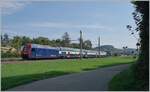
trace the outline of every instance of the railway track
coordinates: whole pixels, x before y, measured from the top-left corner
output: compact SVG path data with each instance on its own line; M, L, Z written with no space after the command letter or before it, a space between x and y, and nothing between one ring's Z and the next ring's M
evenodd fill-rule
M14 59L10 58L6 58L8 59L1 59L1 64L9 64L22 63L26 63L39 62L47 62L54 61L65 60L63 59L57 59L59 58L55 59L44 59L30 60L24 60L21 58L12 58ZM71 60L69 59L64 59L67 60Z
M81 59L79 58L71 58L63 59L59 58L47 59L39 59L33 60L35 59L31 60L25 60L21 58L2 58L1 60L1 64L9 64L22 63L26 63L39 62L44 62L57 61L65 60L76 59ZM87 59L89 58L85 58L83 59ZM101 58L103 58L102 56Z
M2 58L1 61L2 64L13 63L22 63L22 61L27 62L32 62L35 61L33 62L38 61L40 60L24 60L21 58Z
M10 61L22 61L24 59L20 58L1 58L1 62Z

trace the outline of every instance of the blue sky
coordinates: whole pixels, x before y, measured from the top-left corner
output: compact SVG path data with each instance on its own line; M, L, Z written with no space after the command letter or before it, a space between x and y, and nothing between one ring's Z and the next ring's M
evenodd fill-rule
M33 38L41 36L46 37L50 39L54 39L61 38L64 33L64 32L68 32L72 40L75 40L79 38L79 31L82 30L83 32L83 39L86 40L88 39L92 41L94 48L97 44L97 40L100 35L101 39L101 45L113 45L117 48L122 48L123 46L127 46L130 48L136 48L136 39L130 35L130 32L126 29L126 25L131 24L129 25L135 26L135 24L132 15L133 10L134 12L134 8L133 6L129 1L119 2L111 0L112 1L102 1L104 0L98 1L82 1L78 0L79 1L27 1L21 2L17 1L11 2L5 2L4 1L3 6L5 5L2 10L2 33L7 33L12 36L16 35L25 36L23 35Z

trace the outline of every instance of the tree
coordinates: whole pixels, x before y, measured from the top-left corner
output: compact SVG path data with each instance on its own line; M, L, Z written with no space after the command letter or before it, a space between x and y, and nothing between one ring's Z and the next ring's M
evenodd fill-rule
M56 47L61 47L62 45L62 40L60 39L55 39L57 40L52 40L50 41L50 45Z
M47 45L51 44L50 43L49 39L45 37L39 37L37 38L33 38L33 41L32 42L36 44Z
M4 46L3 34L2 36L1 34L1 45Z
M91 49L92 48L92 44L90 40L87 40L83 42L83 48L86 49Z
M24 36L22 38L22 45L24 45L28 43L31 43L32 41L33 40L28 37Z
M71 46L70 45L70 38L68 33L66 31L62 37L62 46L67 47Z
M4 35L1 35L1 40L2 46L8 46L10 41L8 34L5 33Z
M17 36L13 37L13 39L11 41L11 46L15 48L19 51L20 47L21 49L22 43L22 38L18 36Z
M56 42L56 40L51 40L49 44L50 46L57 47Z
M71 46L73 48L78 48L79 50L80 46L79 43L72 43Z
M139 31L140 35L140 52L138 60L135 66L135 76L137 77L134 77L138 80L141 80L142 85L141 89L144 90L142 89L147 90L149 90L149 1L135 1L133 2L132 2L135 6L136 9L134 13L133 11L133 16L136 24L137 26L136 31Z
M124 56L126 53L126 49L129 47L125 46L123 48Z

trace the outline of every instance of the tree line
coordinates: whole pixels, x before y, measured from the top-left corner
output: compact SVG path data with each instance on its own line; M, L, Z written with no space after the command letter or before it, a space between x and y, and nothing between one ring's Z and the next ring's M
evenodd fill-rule
M49 38L45 37L41 37L41 36L36 38L32 38L25 36L15 36L12 38L10 38L8 34L4 33L6 34L1 35L1 46L4 47L12 47L18 50L20 50L21 46L22 46L28 43L32 43L36 44L47 45L54 47L67 47L76 48L80 48L80 42L76 43L71 43L72 39L71 41L70 35L66 32L65 32L60 39L54 39L50 40ZM83 42L83 49L92 49L92 44L90 40L81 41ZM76 40L79 41L80 37L79 39Z

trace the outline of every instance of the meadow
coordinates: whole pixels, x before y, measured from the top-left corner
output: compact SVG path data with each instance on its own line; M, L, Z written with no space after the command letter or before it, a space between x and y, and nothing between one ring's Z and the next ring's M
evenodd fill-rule
M55 77L58 76L72 73L76 73L84 71L91 70L108 66L111 66L121 64L133 63L136 60L132 57L106 57L104 58L97 58L81 59L83 60L77 59L72 59L52 60L48 61L48 59L46 62L43 60L33 62L27 61L19 61L23 63L19 63L3 64L1 66L1 88L2 90L6 90L13 87L23 84L47 78Z

